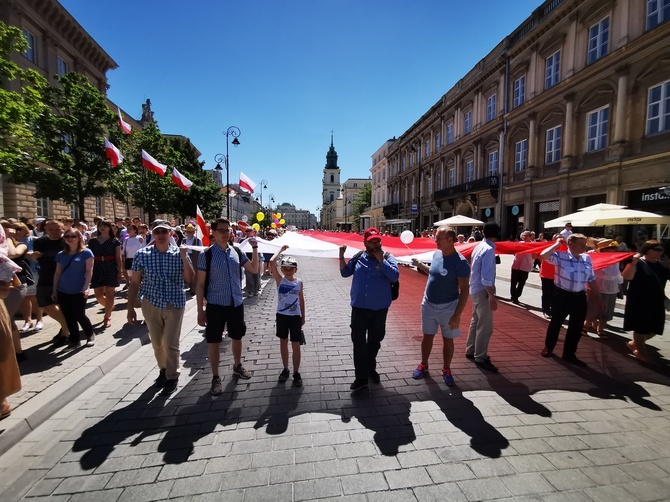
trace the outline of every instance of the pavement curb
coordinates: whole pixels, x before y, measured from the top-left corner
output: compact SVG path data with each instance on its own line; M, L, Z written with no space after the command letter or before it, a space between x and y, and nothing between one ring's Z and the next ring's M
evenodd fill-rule
M2 432L0 436L0 456L6 453L43 423L49 419L80 394L97 383L102 377L110 372L141 347L150 343L149 335L145 324L135 326L133 334L137 335L127 343L121 346L115 345L106 350L93 359L41 392L11 413L15 422ZM184 322L190 313L196 309L196 301L188 302L184 314ZM180 338L193 329L198 322L194 320L194 325L183 324Z

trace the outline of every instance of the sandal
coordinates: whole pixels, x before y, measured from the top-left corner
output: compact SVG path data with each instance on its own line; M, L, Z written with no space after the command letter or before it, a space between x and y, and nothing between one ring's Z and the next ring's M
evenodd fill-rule
M108 318L103 320L105 329L106 328L108 328L112 326L111 318Z

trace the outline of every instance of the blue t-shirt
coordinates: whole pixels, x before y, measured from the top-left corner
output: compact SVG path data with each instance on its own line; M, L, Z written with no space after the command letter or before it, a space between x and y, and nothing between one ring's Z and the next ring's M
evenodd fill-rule
M74 294L81 293L83 289L86 276L86 261L94 256L93 252L85 247L82 251L74 255L65 254L63 251L59 252L56 257L56 263L61 265L62 270L62 274L57 286L57 290L66 294Z
M468 278L470 274L470 267L467 261L460 253L456 252L448 256L444 257L441 251L434 252L432 263L430 267L428 281L425 288L424 299L433 304L443 304L458 300L459 296L459 289L458 278Z

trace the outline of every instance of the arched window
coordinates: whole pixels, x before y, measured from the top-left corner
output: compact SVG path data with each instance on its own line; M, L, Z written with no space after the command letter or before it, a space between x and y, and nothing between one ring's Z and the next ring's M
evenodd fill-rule
M334 175L331 174L330 181L332 184L334 181Z

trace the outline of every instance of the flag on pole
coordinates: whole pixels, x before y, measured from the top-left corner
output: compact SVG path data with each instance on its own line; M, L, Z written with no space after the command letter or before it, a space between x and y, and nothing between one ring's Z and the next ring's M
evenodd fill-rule
M142 150L142 166L148 170L155 172L161 176L164 176L166 172L167 166L160 163L156 160L144 150Z
M119 124L121 128L126 134L130 134L132 133L132 129L131 125L123 120L120 108L117 107L118 116Z
M110 161L113 167L117 167L119 163L123 162L124 157L120 152L118 148L111 143L107 138L104 138L104 142L106 154L107 157Z
M184 190L188 190L193 184L192 182L180 173L177 169L173 167L172 170L172 179L174 183Z
M240 178L239 183L240 189L249 193L254 193L254 189L256 185L253 181L241 172L240 173Z
M197 216L196 218L197 228L196 236L201 239L204 246L210 246L209 232L208 232L205 220L198 205L196 206Z

